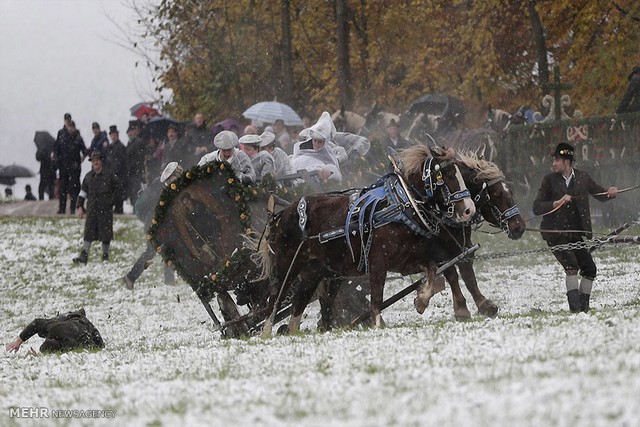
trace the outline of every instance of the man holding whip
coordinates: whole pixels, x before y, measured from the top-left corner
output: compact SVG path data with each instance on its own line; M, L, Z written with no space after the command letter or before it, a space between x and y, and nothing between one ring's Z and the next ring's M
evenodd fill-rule
M583 241L583 237L592 238L592 233L589 202L589 194L601 201L607 201L618 195L618 188L612 187L607 189L596 183L586 172L574 168L574 147L567 143L558 143L553 155L552 172L544 177L533 205L534 214L543 216L540 229L542 237L552 249L554 255L563 267L566 274L566 286L569 308L572 313L589 312L589 302L593 281L596 276L596 266L588 249L577 244ZM553 250L554 246L576 243L576 249ZM578 282L578 272L582 277Z

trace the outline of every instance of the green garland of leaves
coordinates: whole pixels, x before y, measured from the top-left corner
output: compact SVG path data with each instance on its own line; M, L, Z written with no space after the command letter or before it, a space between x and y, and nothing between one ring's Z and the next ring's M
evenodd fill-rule
M231 289L243 284L234 282L241 278L242 283L249 279L247 275L247 265L251 263L248 250L240 249L229 255L229 259L225 261L222 267L208 277L204 277L197 283L191 283L190 277L180 264L176 263L174 254L163 249L156 237L159 225L163 222L168 209L175 197L193 181L207 178L214 174L222 174L227 183L227 193L235 202L242 225L246 233L251 233L251 215L249 203L256 200L266 200L271 192L285 200L292 201L302 196L313 192L309 185L304 184L293 187L277 187L273 176L268 175L255 185L244 185L236 177L231 165L226 162L214 161L202 166L194 166L185 172L162 191L159 201L155 208L154 215L147 233L147 237L166 263L177 271L180 276L186 279L199 296L210 299L216 289ZM344 187L361 186L360 181L364 172L370 171L377 173L385 168L385 164L373 165L363 157L354 160L351 169L356 171L345 179L339 186L332 181L323 181L323 188L327 191L337 190Z

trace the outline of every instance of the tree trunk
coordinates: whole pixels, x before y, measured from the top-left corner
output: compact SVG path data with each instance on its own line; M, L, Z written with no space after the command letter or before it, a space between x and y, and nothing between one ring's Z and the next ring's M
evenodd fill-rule
M281 47L281 76L282 82L280 95L283 102L291 105L294 97L294 81L293 66L292 43L292 38L290 12L290 0L281 0L281 28L282 32Z
M353 92L351 86L351 76L349 58L349 15L346 0L335 0L336 17L337 58L337 84L340 94L340 103L347 110L352 108L353 100Z
M527 5L528 12L532 27L532 34L535 41L538 62L539 84L541 88L545 83L549 83L549 67L547 55L546 38L544 32L544 28L541 22L540 17L535 8L536 0L530 0ZM549 93L548 91L544 91L543 94Z

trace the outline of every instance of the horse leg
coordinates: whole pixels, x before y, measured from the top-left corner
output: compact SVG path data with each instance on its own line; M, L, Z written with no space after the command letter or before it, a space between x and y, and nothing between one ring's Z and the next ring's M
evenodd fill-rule
M300 283L293 296L292 303L291 316L289 322L288 332L291 334L299 332L300 329L301 319L305 309L311 300L320 283L325 276L323 268L311 268L307 267L304 272L300 274Z
M337 302L336 297L340 288L341 282L345 280L344 278L329 278L324 280L318 290L318 295L320 306L320 319L318 322L317 327L319 331L327 331L333 329L335 318L336 304Z
M458 264L460 274L467 288L472 296L480 314L493 318L497 315L498 309L497 305L492 301L484 296L479 289L473 266L473 261L472 259L466 262L462 262Z
M460 287L458 274L454 265L443 272L451 288L453 301L455 320L466 320L471 318L471 314L467 307L465 298Z
M445 286L444 277L435 277L435 269L433 268L426 269L427 276L418 289L414 302L414 306L419 314L423 314L429 304L431 298L437 293L443 291Z
M382 320L381 313L386 275L386 270L375 268L372 267L369 276L371 295L370 305L371 309L371 323L374 328L378 328L382 327Z

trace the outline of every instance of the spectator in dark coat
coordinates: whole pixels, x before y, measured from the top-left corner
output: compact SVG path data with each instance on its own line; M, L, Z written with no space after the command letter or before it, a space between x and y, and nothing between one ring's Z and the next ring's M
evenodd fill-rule
M399 132L399 125L392 119L387 126L386 130L387 136L382 139L381 143L383 151L386 157L387 150L385 148L390 147L395 150L408 148L412 145L408 141L401 136Z
M123 203L126 197L125 190L126 190L125 186L127 181L127 157L126 148L119 138L119 132L116 125L110 125L109 135L112 141L107 150L107 153L105 159L105 167L114 175L121 185L119 187L117 191L114 195L114 213L119 214L123 214Z
M203 155L210 151L214 151L213 140L213 134L207 126L206 122L202 113L197 113L194 117L194 122L189 125L186 130L184 140L185 145L188 149L191 155L184 166L188 168L196 164Z
M40 352L45 353L70 351L76 349L100 349L104 348L104 342L99 332L91 322L87 319L84 307L82 309L47 319L43 318L37 318L22 331L16 340L6 346L6 351L11 352L17 352L22 344L36 334L45 339L44 343L40 346Z
M25 187L25 195L24 200L27 201L35 201L37 200L34 194L33 194L31 186L28 183Z
M93 241L98 240L102 242L102 260L108 262L110 242L113 237L113 207L115 196L121 192L121 186L120 182L113 173L103 166L103 156L98 152L94 152L91 157L92 169L84 177L77 205L77 214L80 219L86 214L86 219L84 229L84 242L79 256L73 259L74 264L86 264L88 260L88 253ZM88 206L84 207L85 198Z
M126 149L127 161L127 176L126 189L127 197L132 205L135 206L138 196L140 189L141 191L144 174L144 168L146 149L146 145L140 136L140 124L137 120L129 121L129 126L127 130L127 134L129 139Z
M86 146L79 132L76 128L74 121L70 119L70 114L69 119L66 123L64 128L59 131L58 136L54 145L54 157L59 173L59 207L58 214L64 214L66 211L66 206L67 196L69 196L70 204L70 213L73 214L80 188L81 163L87 152Z
M38 200L44 200L44 194L48 194L48 199L51 200L55 197L54 190L54 185L56 177L56 170L52 159L53 155L53 151L43 150L38 150L36 153L36 159L40 164L40 179L38 189Z
M147 185L151 184L155 178L159 176L161 172L162 160L163 155L162 150L162 146L154 135L149 135L146 140L146 149L144 163L144 180Z
M616 110L616 114L635 112L640 112L640 66L635 66L628 77L629 83L626 91Z
M175 124L170 124L167 131L167 140L164 142L162 150L163 155L162 159L162 170L171 162L178 162L182 167L186 167L191 164L192 156L188 148L183 140L179 138L179 129Z
M583 241L583 237L591 238L592 234L589 201L589 194L600 201L607 201L616 196L619 190L615 187L605 188L595 182L586 172L573 168L575 147L566 143L559 143L555 149L552 167L553 172L544 177L533 206L534 214L543 216L540 228L542 237L550 247ZM577 249L553 250L553 254L562 266L566 275L565 281L570 312L588 312L590 296L593 282L596 276L596 266L588 248ZM578 272L582 277L578 284Z
M109 140L105 131L101 131L100 125L96 122L92 122L92 131L94 136L90 144L88 151L87 156L89 156L95 151L100 152L105 157L109 146Z

